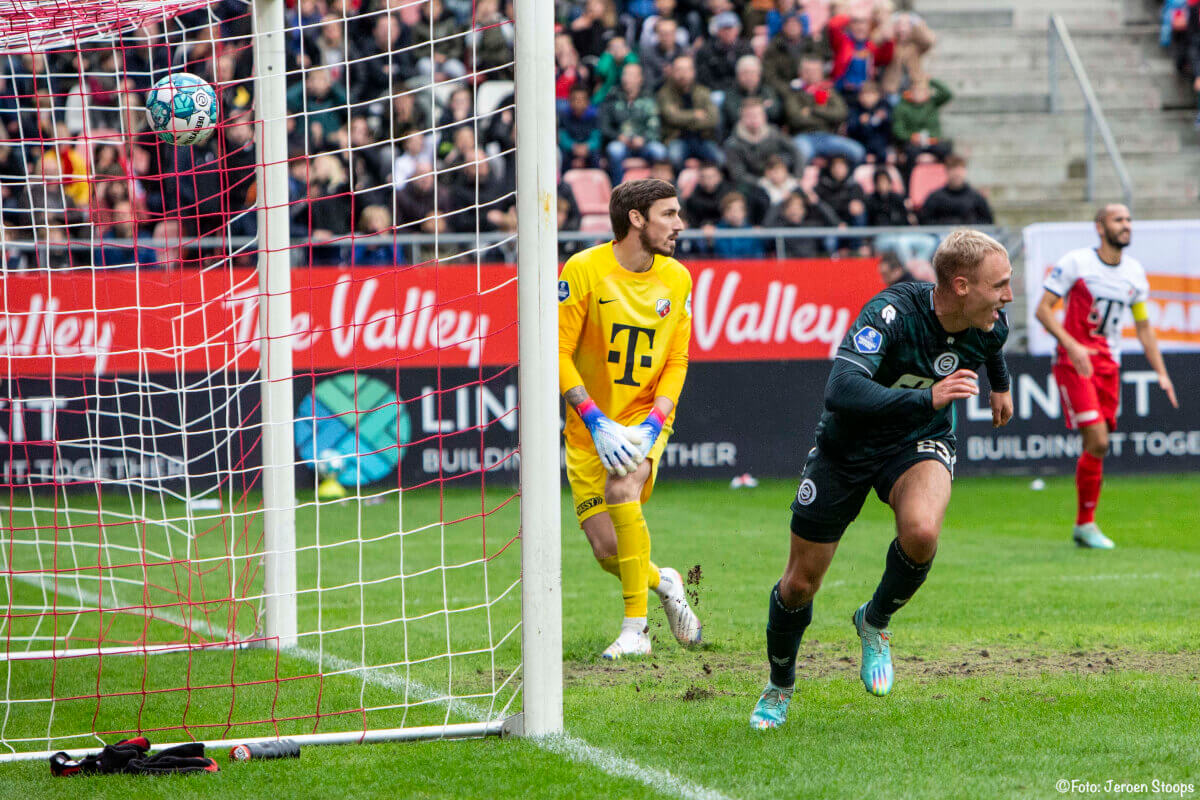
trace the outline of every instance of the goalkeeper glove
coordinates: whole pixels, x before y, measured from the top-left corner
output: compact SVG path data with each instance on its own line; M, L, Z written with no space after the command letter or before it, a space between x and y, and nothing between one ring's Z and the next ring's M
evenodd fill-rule
M645 457L638 446L640 442L636 429L627 428L618 424L603 414L594 401L589 398L575 408L591 435L602 464L609 473L622 476L632 473Z
M658 408L654 406L645 421L638 425L626 429L635 432L640 440L640 450L642 458L645 458L653 447L662 430L666 418Z

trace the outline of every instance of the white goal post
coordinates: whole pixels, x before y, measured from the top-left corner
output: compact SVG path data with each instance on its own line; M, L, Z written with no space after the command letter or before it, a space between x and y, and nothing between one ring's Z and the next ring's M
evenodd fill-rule
M0 12L0 121L19 144L0 155L2 188L0 334L0 680L0 762L90 752L122 738L145 733L157 747L192 740L215 747L285 738L311 744L560 733L563 727L557 324L557 165L552 3L515 0L513 20L432 18L434 0L365 0L363 20L332 13L318 21L287 12L284 0L117 0L62 14L59 0L15 0ZM146 85L176 71L200 73L222 102L211 143L190 149L157 142L142 112ZM485 31L504 30L514 50L510 63L484 66L472 58ZM402 221L403 188L431 179L432 209ZM498 243L480 234L489 211L502 206L517 228ZM505 111L512 115L512 144L484 145L484 130ZM475 106L491 78L508 74L514 99ZM329 232L316 219L341 202L351 210L347 230ZM465 48L465 73L441 72L440 48ZM383 63L389 71L375 95L354 82ZM467 117L454 116L449 100L465 88L473 100ZM486 174L507 169L510 188L484 192ZM399 243L411 230L434 234L420 250ZM328 103L313 87L336 72ZM424 76L394 71L400 62L429 69ZM406 37L378 44L402 23ZM349 32L376 33L376 48ZM405 105L421 109L400 128Z

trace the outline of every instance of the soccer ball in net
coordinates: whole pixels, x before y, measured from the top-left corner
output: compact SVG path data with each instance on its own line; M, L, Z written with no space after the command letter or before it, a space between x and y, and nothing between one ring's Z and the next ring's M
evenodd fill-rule
M218 110L218 103L215 91L207 81L190 73L178 72L165 77L157 82L147 95L146 104L146 115L152 129L166 142L183 146L202 145L211 137Z

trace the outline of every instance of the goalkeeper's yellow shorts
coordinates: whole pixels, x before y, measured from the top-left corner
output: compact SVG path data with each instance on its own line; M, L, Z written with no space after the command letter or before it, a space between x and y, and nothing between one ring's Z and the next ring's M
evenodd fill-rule
M586 519L606 511L605 488L608 475L593 447L577 448L566 444L566 468L577 519L581 525ZM671 431L665 427L647 456L651 463L651 472L642 489L640 501L645 503L652 494L662 454L665 450Z

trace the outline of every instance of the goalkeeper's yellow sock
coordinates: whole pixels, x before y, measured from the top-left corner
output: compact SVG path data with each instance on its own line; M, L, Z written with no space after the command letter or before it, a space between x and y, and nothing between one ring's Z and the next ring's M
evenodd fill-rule
M620 578L619 560L617 556L611 556L597 560L602 569L615 577ZM647 586L652 590L657 590L660 581L659 568L653 561L649 561L649 566Z
M618 552L617 556L626 618L645 618L647 614L647 594L650 544L648 532L639 502L635 501L607 506L616 534Z

